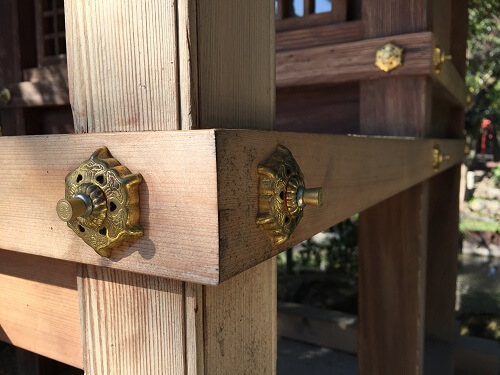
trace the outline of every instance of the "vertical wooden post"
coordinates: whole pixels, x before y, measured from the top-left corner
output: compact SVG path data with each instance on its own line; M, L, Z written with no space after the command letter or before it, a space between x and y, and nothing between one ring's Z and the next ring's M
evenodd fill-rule
M36 53L36 47L34 39L35 31L35 27L34 2L30 0L5 0L0 3L0 22L3 31L0 36L0 44L2 47L0 50L0 87L2 84L13 83L23 81L23 68L29 67L33 67L37 65ZM22 108L11 108L7 107L0 109L0 125L2 128L3 135L22 135L27 134L32 130L26 127L26 122L32 123L36 122L36 117L29 110Z
M459 219L459 198L460 166L456 166L430 180L429 225L427 272L426 335L431 338L450 343L454 340L456 332L455 309L455 299L457 268L458 233ZM451 20L442 22L444 18L435 13L434 17L433 28L439 30L435 37L439 42L452 56L452 62L463 79L465 75L465 57L467 33L467 0L452 1L448 0L442 0L435 3L444 3L440 7L447 10ZM464 107L453 107L441 101L435 106L434 111L439 111L441 128L436 135L451 138L462 138L464 123ZM452 365L449 373L452 374Z
M204 1L186 0L146 1L124 0L65 0L70 94L76 132L190 129L216 126L225 127L271 129L274 121L274 4L266 0ZM235 374L248 373L271 374L275 372L276 349L276 264L273 258L216 287L209 287L80 264L78 285L80 297L84 368L87 374Z
M3 48L0 48L0 90L2 84L19 81L23 80L22 78L20 44L19 27L18 0L7 0L0 3L0 22L3 31L0 34L0 44ZM23 110L18 108L10 108L8 109L0 109L0 126L1 134L6 135L20 135L25 134Z
M454 311L458 233L458 207L459 167L455 167L363 213L360 218L360 349L359 353L360 373L391 373L420 374L423 369L424 332L428 337L451 343L454 337ZM462 138L463 120L463 108L452 108L434 93L429 78L415 77L361 83L361 131L366 134L382 134L427 137L425 136ZM372 0L363 2L363 18L367 37L384 36L432 29L439 46L452 53L455 66L464 75L467 1L440 0L432 2L423 0L401 1ZM440 360L447 361L448 374L453 372L452 356Z
M360 322L358 334L359 374L422 374L423 366L427 226L428 184L422 183L367 210L360 215L360 247L359 310ZM362 134L424 137L429 134L431 126L431 83L427 77L406 77L360 82L360 126ZM428 13L428 2L424 0L371 0L363 2L362 14L367 38L378 37L427 30L429 26Z

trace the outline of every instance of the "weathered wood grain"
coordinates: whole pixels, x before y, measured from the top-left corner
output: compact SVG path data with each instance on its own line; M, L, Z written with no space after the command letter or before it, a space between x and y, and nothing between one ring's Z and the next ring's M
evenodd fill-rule
M272 259L257 268L247 271L246 278L220 288L209 290L202 286L85 265L81 266L80 284L85 342L91 353L85 360L85 368L90 372L148 374L156 373L223 374L245 373L250 367L256 373L274 373L276 360L275 339L276 264ZM165 109L170 117L178 110L179 122L175 128L187 129L206 127L212 117L218 118L223 126L251 127L271 129L274 116L274 23L273 4L265 0L258 2L239 1L206 3L191 1L176 2L177 46L167 46L172 51L178 48L179 86L164 87L166 93L178 99L178 106ZM199 208L194 212L185 212L185 217L177 217L170 226L175 232L181 225L189 225L191 229L185 236L198 259L205 259L206 244L194 238L191 234L207 232L194 223L200 216ZM119 318L112 324L95 326L100 310L108 307L102 303L102 296L117 296L111 308ZM205 224L217 228L217 193L207 202L213 214ZM115 338L128 337L132 331L139 335L139 346L128 340L117 348L110 345ZM152 284L163 283L159 289L164 298L150 306L150 300L156 301ZM215 162L215 143L213 131L206 131L212 138L212 151L200 151ZM199 175L191 175L190 179L209 185L215 182ZM154 39L155 28L144 23L141 30ZM169 285L182 286L182 295L178 299ZM187 153L179 160L186 164L192 159L192 153ZM191 144L194 133L183 133L188 142L184 146ZM209 173L215 172L204 160L198 160L200 166L208 167ZM159 173L163 186L168 186L168 177ZM228 346L221 355L219 348L220 340ZM114 108L105 108L115 112L117 119L124 116ZM109 342L97 340L97 336L110 338ZM124 5L120 2L120 8L131 8L131 2ZM145 108L132 106L141 115ZM217 335L217 341L212 341L208 333ZM123 276L130 280L129 285L123 285ZM134 306L145 309L145 313L135 311ZM224 314L217 313L224 301ZM103 107L93 107L94 111L103 112ZM163 124L162 129L173 129L169 124ZM198 186L199 193L208 189L204 186ZM131 11L126 19L131 20L135 15ZM107 85L96 81L96 87ZM269 292L263 292L263 285L267 286ZM161 134L155 133L156 139L161 139ZM199 282L200 278L187 278ZM242 334L234 335L233 329ZM118 130L114 125L110 130ZM90 304L93 309L85 309Z
M433 144L440 144L443 151L451 154L452 159L442 165L445 169L458 162L463 156L463 141L431 140L414 140L238 130L198 130L186 132L170 132L4 137L0 138L0 172L5 183L0 185L0 195L11 199L0 201L0 248L148 274L210 284L215 284L232 276L340 221L433 175L431 164ZM55 214L55 204L64 194L64 177L100 145L107 145L114 156L132 171L142 173L145 181L141 186L141 222L146 232L143 237L116 250L110 259L100 257L71 231ZM255 224L258 197L256 191L258 184L257 165L267 159L279 143L290 149L301 167L308 186L324 186L326 201L322 208L307 207L302 221L291 239L281 246L273 247L264 231ZM193 241L204 246L192 247Z
M100 267L81 265L78 280L78 286L81 314L82 343L84 351L83 360L85 372L91 374L173 374L184 373L185 365L184 351L185 347L184 318L184 288L183 283L158 277L137 274Z
M10 90L12 99L8 104L0 103L0 108L4 109L22 107L68 105L69 101L68 76L66 62L61 64L25 69L22 72L22 77L10 76L4 80L5 87Z
M178 65L178 50L176 34L176 1L153 1L139 2L129 1L65 1L66 14L70 95L76 133L88 132L177 129L179 124ZM79 265L78 283L84 371L89 374L171 374L186 373L184 283L177 281L105 268L101 260L95 266L84 264ZM147 193L153 178L158 178L158 183L164 184L168 177L163 172L149 177L150 181L142 187ZM155 258L156 246L147 239L149 251L136 258ZM149 162L157 163L156 158L166 156L165 144L161 144L156 157ZM175 231L176 224L165 217L157 223L169 226ZM153 192L143 203L156 205ZM144 148L139 159L144 160L152 149ZM188 246L193 250L192 244L197 238L187 237ZM146 213L142 220L154 219ZM158 202L159 211L166 208ZM199 257L193 253L193 260ZM184 220L178 216L175 220Z
M16 346L42 355L76 367L82 368L82 353L80 343L80 330L78 308L78 299L76 273L76 264L59 260L12 252L2 250L0 254L0 340L8 342Z
M304 304L300 304L289 302L278 302L278 336L312 344L317 346L330 348L349 353L356 354L357 350L357 316L339 311L319 308Z
M312 29L308 28L277 33L277 87L282 87L311 85L328 83L333 84L370 79L378 79L390 76L429 75L440 84L446 97L456 105L464 106L467 94L464 82L451 62L445 61L439 74L435 74L432 66L429 33L408 34L395 37L359 41L362 37L362 29L359 21L334 25L328 25ZM8 105L0 104L3 107L21 107L55 105L64 105L69 103L66 64L24 70L25 81L6 85L12 92L12 100ZM179 53L186 54L180 60L179 70L181 79L192 83L181 88L181 129L191 129L187 124L197 124L196 99L198 74L196 70L197 49L190 46L196 43L196 29L185 24L187 32L178 34L185 48L181 48ZM403 66L387 74L374 66L374 56L376 49L390 41L407 49ZM191 2L178 4L179 12L193 12Z
M427 269L425 330L427 336L441 341L444 345L453 346L456 342L455 304L457 268L457 249L459 240L458 225L460 167L457 166L430 180ZM448 29L442 28L439 43L447 47L447 52L451 53L452 60L445 63L441 74L446 75L445 69L451 67L459 78L463 79L465 72L465 56L467 28L467 1L452 1L443 0L441 6L451 7L444 23ZM459 137L463 136L464 118L464 111L462 103L454 103L447 100L441 90L434 90L436 104L433 103L433 116L440 117L441 131L440 136L449 137ZM435 22L433 28L442 27ZM447 374L453 373L452 368ZM452 363L454 358L449 358ZM455 360L458 366L459 361Z
M424 183L416 186L372 207L360 214L359 259L359 282L360 294L358 344L359 369L361 374L423 374L425 275L426 266L427 210L428 185Z
M9 198L0 200L0 248L138 272L209 283L218 278L217 205L215 146L213 130L195 133L172 132L136 134L64 135L5 137L0 138L1 147L0 169L5 169L4 183L0 184L0 195ZM64 194L64 176L89 157L91 152L106 144L114 156L134 173L141 172L145 181L141 186L141 197L142 223L146 235L118 251L109 259L101 258L69 229L66 224L58 219L55 210L55 204ZM189 199L180 198L179 194L190 190ZM198 164L197 171L189 171L189 163ZM173 266L183 257L184 266L180 268ZM169 264L170 272L161 271L162 265ZM201 249L192 246L193 242L204 243ZM192 265L194 273L185 268L188 264ZM194 231L192 224L197 223Z
M39 66L41 67L23 69L23 81L40 81L47 80L52 81L61 80L67 83L68 81L67 63L65 62L55 65Z
M274 7L272 11L272 21L268 3L261 3L261 9L257 7L255 2L247 1L202 1L197 3L197 26L198 118L198 124L193 124L192 128L209 128L213 127L272 130L275 114L275 75L274 22Z
M460 75L452 62L446 60L442 65L440 73L432 75L434 79L442 86L442 96L448 100L453 106L465 107L468 93L464 80Z
M7 104L0 104L0 108L33 107L66 105L69 103L68 88L64 80L55 79L53 80L27 81L6 85L11 94L11 101Z
M428 183L423 182L361 213L359 233L359 320L358 343L358 368L360 375L379 375L391 373L419 375L423 374L424 349L425 293L428 193ZM360 86L360 129L363 134L391 135L424 137L429 136L432 127L431 118L432 95L430 78L413 76L373 81L361 81ZM404 33L412 33L430 30L428 2L416 0L372 0L363 2L362 7L365 34L365 38L388 37Z
M277 300L277 266L275 257L250 269L223 283L219 287L207 286L203 287L203 296L205 303L203 309L204 318L205 372L211 374L276 374L277 344L276 308Z
M366 135L384 135L418 137L423 137L431 133L431 111L432 95L430 79L425 77L400 77L402 78L376 81L364 81L360 83L360 110L361 132Z
M280 51L314 47L315 46L337 44L358 41L363 38L362 24L361 20L341 23L294 30L278 32L276 34L276 51Z
M431 25L430 12L428 8L429 4L426 1L416 0L394 1L380 0L362 1L362 18L364 23L365 37L372 38L409 33L427 31L431 29Z
M183 64L189 65L184 68L191 78L181 81L181 114L193 114L182 118L182 129L211 128L216 120L217 125L224 128L272 129L275 115L275 82L274 3L266 0L252 1L238 0L229 2L223 1L202 2L189 1L180 3L185 9L179 12L179 40L191 41L180 46L181 74ZM189 374L274 374L276 370L276 259L270 259L217 287L198 286L186 282L186 350L187 370Z
M377 79L392 77L414 75L429 75L433 72L432 59L432 33L428 32L406 34L382 38L368 39L354 42L306 48L297 50L277 52L276 61L277 87L298 86ZM387 73L375 66L375 58L376 50L389 42L404 48L403 65Z
M428 337L450 343L454 342L456 333L455 304L456 277L458 270L457 258L459 238L458 228L459 224L459 200L460 166L456 166L428 181L430 190L429 196L428 233L428 251L427 258L425 330Z
M450 14L451 20L450 27L452 31L449 35L451 39L450 44L450 49L449 51L452 56L453 63L461 77L465 77L466 67L466 53L468 29L468 0L452 0L451 15Z
M4 31L0 35L0 44L3 48L0 48L0 81L4 84L12 80L21 80L22 71L21 66L21 41L19 24L20 14L19 15L18 1L14 0L7 0L0 3L0 23ZM16 135L25 134L24 117L24 110L16 108L7 109L0 108L0 133L4 135Z
M179 117L178 111L179 99L177 94L179 85L176 28L176 1L172 0L157 2L153 1L139 2L129 0L118 3L111 1L84 1L70 0L65 2L66 30L70 97L74 116L75 129L76 133L111 131L133 131L177 129Z
M409 140L308 134L276 133L252 132L222 131L216 138L217 145L219 194L218 199L219 212L220 260L220 275L222 281L236 274L245 268L280 252L343 220L432 176L430 165L432 150L437 140ZM257 196L254 191L259 177L255 174L256 167L272 153L277 144L285 145L291 151L304 173L306 186L313 187L323 186L325 201L323 207L306 207L304 217L288 241L278 246L271 246L263 230L255 225L254 219L257 214ZM443 150L451 155L452 160L461 160L463 153L463 142L450 140L442 143ZM248 184L248 175L255 181ZM244 152L232 152L240 149ZM227 163L222 160L232 161Z
M343 134L359 134L359 82L335 85L301 86L284 88L276 90L276 120L275 131L314 133Z

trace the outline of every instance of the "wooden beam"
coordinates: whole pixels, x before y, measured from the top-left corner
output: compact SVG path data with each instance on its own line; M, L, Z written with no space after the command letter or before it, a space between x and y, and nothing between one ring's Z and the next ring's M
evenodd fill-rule
M351 21L341 23L294 30L279 32L276 33L276 52L297 49L314 47L322 45L328 45L352 42L358 41L363 38L362 21Z
M104 2L71 0L65 2L65 8L70 96L76 133L114 131L176 129L179 117L178 75L175 0L161 2L109 1ZM80 264L78 270L78 285L82 339L83 367L87 374L166 374L185 373L186 356L184 286L182 282L100 267L98 262L95 266Z
M12 99L9 103L0 103L0 108L6 109L11 108L41 106L52 106L65 105L69 104L68 75L66 62L56 65L52 65L34 68L24 69L22 73L22 78L16 82L12 76L4 82L4 86L10 90Z
M289 1L287 0L277 0L276 18L277 22L287 17L288 11Z
M333 6L334 11L317 14L310 14L305 16L289 17L285 14L279 13L278 19L276 23L276 30L277 32L307 28L312 28L323 25L341 23L346 21L347 15L347 0L337 0Z
M368 39L355 42L307 48L297 50L278 52L276 58L277 87L297 86L355 81L413 75L429 75L433 72L432 57L432 32L420 32L422 33L406 34L382 38ZM405 49L403 65L387 73L375 66L375 58L376 50L390 42Z
M330 226L432 176L432 149L435 144L441 145L442 151L451 155L451 160L443 162L443 170L459 162L463 155L463 142L450 140L426 140L289 133L237 130L199 130L187 132L163 132L5 137L0 138L0 174L6 183L0 185L0 196L11 197L0 204L0 248L148 274L210 284L216 284L272 256ZM101 145L107 145L113 155L133 172L141 172L145 181L141 186L141 213L145 236L113 252L111 259L102 259L56 217L55 204L64 194L64 177ZM290 240L279 246L272 246L265 232L255 224L258 206L258 181L257 166L272 154L278 143L289 148L301 167L307 186L324 186L326 200L323 208L307 207L302 221ZM192 247L193 241L204 246Z
M457 259L459 239L458 229L459 225L459 208L460 164L430 179L428 238L426 301L426 310L425 323L426 333L428 337L450 343L455 339L455 314L456 280L458 263Z
M19 108L28 107L57 106L69 104L69 97L67 84L63 80L55 79L51 80L29 81L25 81L4 86L11 91L11 101L6 104L0 104L0 108Z
M21 68L21 43L19 22L20 18L17 0L7 0L0 3L0 23L5 32L0 33L0 44L3 48L0 48L0 81L2 85L11 80L21 80L22 69ZM0 134L5 135L16 135L25 134L24 117L24 112L20 109L15 108L9 109L0 108Z
M323 347L326 347L354 354L357 354L357 316L339 311L318 308L306 305L288 302L278 302L278 336Z
M430 180L427 269L426 318L425 327L427 336L439 340L445 345L451 346L456 336L455 306L457 267L457 252L459 237L458 227L459 221L459 202L460 166L456 166ZM462 0L458 1L441 0L442 5L448 8L449 12L446 16L450 20L443 20L442 15L436 13L434 26L442 29L439 42L452 56L452 60L446 62L443 68L452 68L456 76L463 80L465 73L465 57L467 29L467 1ZM464 124L464 111L463 106L444 101L442 90L435 90L435 104L433 111L434 117L441 117L441 125L440 134L444 137L462 137ZM455 358L459 359L462 354L456 351ZM440 20L447 26L447 30L440 25ZM452 370L442 374L453 374ZM446 76L447 72L443 69L442 74ZM454 372L461 372L458 367ZM444 263L448 267L441 267Z
M304 7L304 16L308 16L309 15L314 14L315 4L315 0L305 0L303 1Z
M362 40L362 24L358 21L277 33L277 88L295 86L308 86L316 84L334 84L369 79L380 79L388 76L429 75L441 86L444 96L455 105L464 106L467 94L464 80L459 75L452 62L446 61L441 68L441 72L436 74L432 65L432 34L428 32L400 35L393 37ZM54 105L64 105L69 103L67 76L67 68L64 63L51 66L24 70L24 82L12 83L6 86L12 92L12 101L8 104L0 104L0 108ZM389 73L383 72L374 65L374 56L377 49L389 41L406 49L403 66Z
M219 234L221 241L219 252L228 256L218 258L222 281L246 268L247 264L255 264L292 246L373 205L430 177L432 173L428 166L435 140L403 140L325 135L282 133L274 133L275 138L268 138L269 134L248 132L228 132L226 137L216 138L218 161L231 160L232 166L227 169L218 162L218 184L230 187L229 192L238 191L238 196L231 194L229 199L225 199L226 194L219 191ZM294 155L303 172L307 186L320 186L324 188L325 202L322 208L308 207L300 224L289 240L279 246L272 246L261 228L255 226L254 218L257 213L258 200L255 191L257 175L251 184L247 179L257 167L272 151L277 144L286 145ZM442 148L450 150L453 160L459 160L463 153L463 141L451 141ZM244 146L249 152L234 154L231 149L239 150ZM243 166L234 168L234 164Z
M427 229L426 214L428 190L425 183L415 186L363 212L360 217L359 297L360 301L359 312L358 351L360 374L387 374L391 372L405 374L423 374L425 280L426 252L426 235Z
M446 99L457 106L465 106L467 92L464 80L458 73L453 63L449 61L444 62L439 73L435 72L432 57L433 50L437 43L431 32L410 33L385 37L348 42L337 38L335 26L329 26L318 36L315 30L313 35L309 29L278 33L278 39L281 43L276 56L277 87L306 86L321 84L336 84L346 82L381 79L392 77L417 76L431 76L441 87ZM376 50L387 43L392 43L404 48L403 65L387 73L382 71L374 64ZM357 38L354 25L342 24L342 38ZM345 34L345 30L352 33ZM363 31L359 28L357 32Z
M90 374L116 374L120 373L135 374L175 374L183 370L185 365L184 350L186 337L184 331L184 285L180 282L162 278L136 274L99 267L81 265L79 269L78 282L83 352L83 363L85 371Z
M276 120L275 131L314 133L343 134L359 134L359 82L355 82L333 86L324 85L314 86L298 86L276 90Z
M59 260L1 250L0 255L0 340L7 342L19 347L76 367L82 368L82 353L80 343L80 332L78 308L78 298L76 272L76 264Z
M71 97L77 132L183 129L203 128L215 122L224 126L271 129L274 119L274 4L268 1L161 2L149 1L139 3L130 1L99 1L67 1L68 54ZM205 374L274 373L276 361L276 262L272 259L215 288L87 265L82 265L79 281L84 348L90 350L84 359L84 368L88 373L145 374ZM216 193L209 201L199 200L196 211L186 212L166 225L173 230L203 216L202 205L217 213ZM191 238L189 245L192 262L210 252L211 244ZM204 131L212 143L201 163L208 174L215 173L215 163L211 168L206 162L207 157L214 162L214 131ZM187 238L198 232L211 232L218 224L217 216L206 217L205 230L192 226ZM201 193L215 181L192 175L186 186L197 180L202 183L196 193ZM114 304L103 303L101 296L113 298ZM200 277L192 277L184 270L187 279L200 282ZM192 156L184 153L182 163L188 163ZM161 143L162 134L150 135ZM116 39L121 40L120 49L114 48ZM185 146L197 143L186 138ZM147 255L152 261L160 252ZM168 178L158 175L164 185ZM217 270L210 265L209 273ZM160 154L167 152L163 145Z
M237 0L233 1L189 2L179 3L179 40L188 41L180 45L181 83L181 99L182 129L210 128L215 124L224 128L239 128L272 130L275 119L275 15L274 2L263 0L253 1ZM186 283L186 353L188 374L225 374L258 373L275 374L277 357L276 315L277 273L276 258L271 258L216 287L202 286Z
M365 36L369 38L383 37L390 35L397 35L407 33L418 32L430 30L431 19L428 7L429 5L426 1L416 0L399 1L375 0L371 0L362 2L362 18L364 22Z
M441 87L441 95L454 106L464 108L466 104L468 92L464 80L464 75L461 75L455 65L455 61L446 60L440 68L439 73L433 71L432 77ZM434 47L442 46L442 42L438 37L434 36ZM464 59L464 56L457 55L456 59L459 60L460 58ZM446 17L438 17L441 19L450 17L449 13ZM446 0L440 0L433 3L438 3ZM445 49L444 52L447 53L450 51ZM456 62L460 65L459 61Z
M48 80L52 81L63 80L67 85L68 79L67 63L66 62L55 65L50 65L33 68L23 69L23 81L39 81Z
M427 228L428 186L425 181L368 209L360 214L359 243L359 316L358 347L358 370L360 375L397 374L419 375L423 374ZM423 137L429 135L431 127L431 86L429 72L425 75L360 82L360 131L365 134L411 136ZM394 37L399 34L423 32L430 29L428 2L417 0L372 0L362 2L362 17L364 22L365 38ZM428 51L432 51L432 40L429 46Z

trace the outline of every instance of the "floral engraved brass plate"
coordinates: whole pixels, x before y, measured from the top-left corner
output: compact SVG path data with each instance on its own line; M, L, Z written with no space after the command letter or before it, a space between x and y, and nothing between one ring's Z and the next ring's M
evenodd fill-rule
M261 226L266 230L274 245L278 245L286 241L293 232L299 223L303 215L303 211L304 207L307 203L320 206L322 202L323 191L321 188L311 189L306 189L304 183L304 177L297 163L289 150L282 145L278 145L276 150L270 158L258 167L259 181L259 210L256 223Z
M59 201L57 207L57 213L62 220L66 221L69 227L101 256L107 257L111 256L111 249L134 236L142 236L143 231L139 223L139 185L143 180L141 174L131 174L130 170L113 158L105 146L95 151L89 159L83 163L75 170L67 175L65 181L65 198Z

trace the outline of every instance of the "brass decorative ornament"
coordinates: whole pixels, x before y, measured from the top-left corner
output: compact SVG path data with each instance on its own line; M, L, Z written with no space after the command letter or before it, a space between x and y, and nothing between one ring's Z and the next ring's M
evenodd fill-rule
M376 51L375 64L378 68L385 72L389 72L394 69L404 64L403 63L403 48L397 46L391 43L388 43L380 48Z
M438 144L433 147L432 162L432 168L435 173L439 171L442 163L451 159L451 156L448 154L443 154Z
M278 145L276 150L270 158L258 166L259 182L259 208L256 223L266 230L274 245L279 245L288 239L299 223L303 215L303 211L306 204L321 206L323 202L323 188L306 189L302 172L290 151L282 145Z
M86 161L75 170L67 175L65 181L65 198L60 200L57 204L57 213L60 219L66 222L71 229L100 255L106 257L110 257L112 248L133 237L142 236L143 232L139 222L140 215L139 208L139 192L138 188L143 179L140 174L132 174L130 170L114 159L106 147L101 147Z
M6 105L9 104L12 98L10 90L7 88L2 88L0 91L0 102Z
M453 59L451 55L446 55L444 51L439 47L435 47L433 51L433 62L434 70L435 74L439 74L441 71L441 67L444 63L445 61Z

